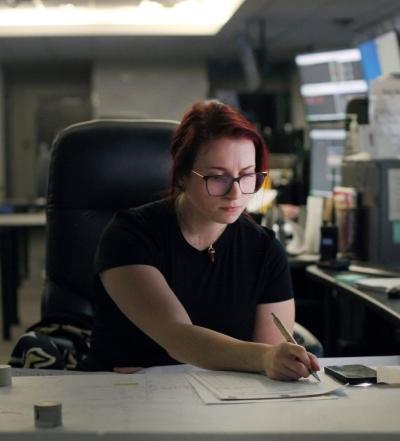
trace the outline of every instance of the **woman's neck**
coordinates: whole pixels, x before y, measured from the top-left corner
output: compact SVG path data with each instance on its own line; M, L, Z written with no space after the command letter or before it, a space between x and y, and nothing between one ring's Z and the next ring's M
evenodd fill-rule
M201 250L208 249L222 234L228 225L218 223L208 219L202 218L199 214L196 209L186 197L182 194L176 198L175 206L178 222L182 233L187 242L196 249Z

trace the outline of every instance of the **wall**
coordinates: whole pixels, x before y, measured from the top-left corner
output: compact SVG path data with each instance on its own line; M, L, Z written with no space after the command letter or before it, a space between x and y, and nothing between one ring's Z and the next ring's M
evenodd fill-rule
M202 63L195 64L191 63L168 64L150 64L98 62L93 65L92 82L92 94L94 117L147 118L153 118L179 120L193 101L206 98L208 94L208 86L206 66Z
M18 63L3 66L4 78L4 86L7 92L6 124L7 154L7 198L33 201L39 196L43 196L46 190L48 151L56 133L61 129L73 123L80 122L91 118L92 114L90 104L90 66L73 63L64 64L50 63Z
M4 137L5 129L5 99L4 80L3 71L0 66L0 200L4 200L5 196L5 182L6 178L5 159L5 135Z

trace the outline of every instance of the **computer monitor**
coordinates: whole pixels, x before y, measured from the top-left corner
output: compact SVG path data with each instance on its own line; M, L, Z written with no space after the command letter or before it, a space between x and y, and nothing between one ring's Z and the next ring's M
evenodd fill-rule
M310 143L310 194L314 196L330 196L333 188L341 184L341 166L344 153L346 134L345 129L324 129L311 129L309 133Z
M378 77L400 72L400 47L397 33L395 31L391 31L374 38L363 42L358 45L361 53L361 61L364 77L369 82Z
M301 81L301 95L303 96L307 118L311 122L344 120L346 115L345 109L349 100L356 97L362 97L366 95L368 89L366 81L364 80L361 65L361 54L358 48L344 50L305 54L296 56L295 60L299 70Z

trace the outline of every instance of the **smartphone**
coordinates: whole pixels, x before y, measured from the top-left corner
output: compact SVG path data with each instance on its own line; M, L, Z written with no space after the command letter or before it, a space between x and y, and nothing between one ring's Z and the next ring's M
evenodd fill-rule
M376 370L367 366L359 364L348 364L350 365L332 366L326 366L324 370L326 374L331 376L345 384L355 385L363 383L376 383L377 379L376 374Z

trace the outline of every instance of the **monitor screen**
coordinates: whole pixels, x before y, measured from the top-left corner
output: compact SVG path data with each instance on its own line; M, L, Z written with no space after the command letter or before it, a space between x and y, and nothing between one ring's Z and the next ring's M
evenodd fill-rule
M346 131L343 129L313 129L309 131L310 141L310 194L314 196L329 196L333 188L341 184L341 165L345 147Z
M342 120L345 118L347 102L352 98L365 96L367 92L367 84L363 77L361 65L361 54L359 49L348 49L344 50L300 55L296 57L296 63L299 69L301 81L301 93L303 97L308 121L321 121Z
M391 31L375 38L361 43L359 47L361 54L361 60L364 77L368 82L378 77L400 72L400 50L398 37L395 31Z

